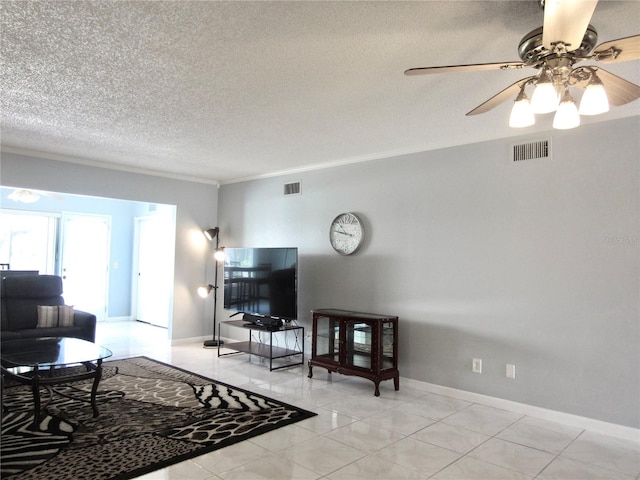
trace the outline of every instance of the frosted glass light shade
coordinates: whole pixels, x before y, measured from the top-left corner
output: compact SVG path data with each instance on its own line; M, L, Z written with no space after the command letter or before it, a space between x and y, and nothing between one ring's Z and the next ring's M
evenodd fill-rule
M11 193L11 194L7 197L15 202L19 202L29 204L36 202L40 197L37 193L24 189L18 189Z
M537 83L531 99L531 105L534 113L540 114L554 112L558 107L558 94L552 83L548 82Z
M217 261L224 261L225 257L225 254L224 247L220 247L222 248L217 248L214 253L214 259Z
M582 115L596 115L610 111L609 110L609 104L605 89L604 90L602 83L592 83L587 86L580 103L579 113Z
M512 108L509 121L509 126L513 128L521 128L533 125L535 122L535 116L529 100L525 95L519 95Z
M197 289L197 291L198 295L202 298L206 298L209 294L210 292L210 288L209 290L208 286L202 286Z
M566 92L560 104L554 117L553 128L560 129L569 129L574 128L580 125L580 116L577 108L573 100L569 94Z

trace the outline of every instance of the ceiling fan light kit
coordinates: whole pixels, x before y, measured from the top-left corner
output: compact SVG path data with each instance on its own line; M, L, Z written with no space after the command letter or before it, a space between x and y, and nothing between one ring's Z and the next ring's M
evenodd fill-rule
M23 203L28 204L35 203L40 197L38 194L30 190L24 189L16 189L7 197L15 202Z
M531 103L523 88L522 88L515 101L511 113L509 121L509 126L513 128L522 128L535 124L535 118L534 111L531 105Z
M592 82L587 86L581 100L579 111L580 115L596 115L608 112L609 110L609 102L603 85L595 73L594 73Z
M406 70L405 75L482 71L496 69L506 70L528 67L540 70L539 74L516 82L469 112L467 116L485 113L516 95L509 119L509 125L515 129L535 125L535 114L555 113L552 127L559 129L570 129L580 125L580 115L598 115L609 111L609 105L620 106L640 98L640 87L599 67L593 66L581 66L574 68L575 63L588 60L605 63L612 63L640 59L640 34L603 43L596 47L597 30L589 23L599 0L554 0L540 3L544 8L544 25L530 32L522 38L517 50L522 62L510 62L413 68ZM579 110L569 89L584 90ZM534 87L530 99L524 90L529 87Z
M566 89L553 120L553 127L557 129L569 129L574 128L580 125L580 115L573 99L568 89Z
M535 89L532 96L531 104L534 113L539 114L544 114L556 111L559 105L559 97L556 88L551 81L551 80L542 76L539 81L535 85Z
M557 129L567 129L574 128L580 125L580 115L597 115L609 111L609 103L605 89L594 67L579 67L570 71L568 75L558 75L550 74L545 69L537 79L529 79L524 83L520 93L514 102L509 125L514 128L521 128L535 124L535 115L532 121L518 121L511 121L515 114L518 118L523 117L523 100L524 90L531 82L535 86L530 103L532 114L543 114L555 112L553 127ZM587 84L578 109L568 87L581 84Z

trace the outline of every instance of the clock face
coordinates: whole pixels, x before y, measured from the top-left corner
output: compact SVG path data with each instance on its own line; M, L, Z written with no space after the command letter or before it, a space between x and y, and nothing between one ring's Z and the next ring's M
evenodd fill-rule
M332 247L339 253L343 255L349 255L355 252L361 245L364 239L364 232L362 223L358 217L352 213L344 213L337 216L331 224L329 236Z

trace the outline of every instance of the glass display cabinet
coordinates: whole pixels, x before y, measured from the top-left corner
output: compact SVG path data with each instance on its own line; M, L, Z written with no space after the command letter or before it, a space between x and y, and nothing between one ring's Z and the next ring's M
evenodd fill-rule
M399 390L398 351L398 317L333 309L319 309L312 311L313 324L311 357L308 363L309 370L308 377L312 379L314 366L326 368L329 372L359 376L373 381L375 386L375 396L379 396L379 382L393 378L395 390Z

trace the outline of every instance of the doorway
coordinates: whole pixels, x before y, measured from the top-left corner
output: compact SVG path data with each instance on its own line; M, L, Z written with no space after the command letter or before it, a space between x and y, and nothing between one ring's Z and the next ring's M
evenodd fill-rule
M172 318L173 302L172 290L173 286L175 241L175 229L174 222L162 215L146 217L139 217L135 219L135 230L134 239L136 256L134 260L135 270L134 286L135 290L133 312L136 320L158 326L168 328Z
M98 321L104 321L107 313L109 253L110 226L111 220L109 216L103 215L95 215L62 213L61 244L61 272L65 302L77 309L95 314Z

